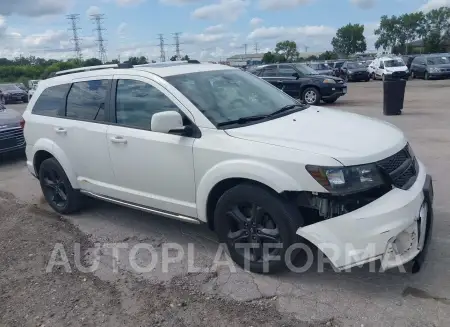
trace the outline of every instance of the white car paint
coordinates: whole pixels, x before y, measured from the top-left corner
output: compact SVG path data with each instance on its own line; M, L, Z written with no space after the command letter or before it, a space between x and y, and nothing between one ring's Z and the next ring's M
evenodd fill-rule
M130 69L109 69L65 75L41 81L24 114L27 162L30 172L36 176L33 161L36 153L41 150L49 152L60 162L73 187L104 197L112 198L180 216L191 217L193 221L207 222L207 199L212 189L220 182L230 178L243 178L257 181L280 193L286 191L328 192L305 169L305 165L314 165L340 167L374 162L392 156L407 144L404 134L393 125L359 115L313 106L308 109L265 122L228 130L217 129L192 102L162 77L195 72L235 69L227 66L211 64L141 67ZM96 78L109 79L115 78L139 80L156 87L196 124L202 135L200 139L117 126L35 115L31 112L37 98L49 86ZM317 245L329 258L336 268L346 268L383 257L391 239L415 223L423 200L422 190L426 175L426 168L420 162L420 172L415 184L408 190L394 189L368 205L344 215L299 228L296 233ZM325 246L332 242L344 255L336 257ZM363 251L370 244L375 244L375 255L370 255ZM355 249L346 252L346 244L352 243ZM122 137L127 142L114 142Z
M390 75L394 72L405 72L409 73L409 71L406 65L401 57L389 56L385 56L387 57L382 57L374 59L371 63L368 68L369 73L373 75L375 79L382 79L384 75ZM386 67L385 62L389 60L395 60L401 62L402 64L401 66L393 67Z

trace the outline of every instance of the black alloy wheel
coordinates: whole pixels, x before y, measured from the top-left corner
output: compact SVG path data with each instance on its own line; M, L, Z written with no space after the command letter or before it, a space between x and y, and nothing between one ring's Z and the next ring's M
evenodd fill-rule
M268 212L263 208L254 203L240 203L231 207L227 213L227 218L230 219L230 229L227 235L228 240L228 244L234 247L239 243L244 243L251 244L251 248L247 251L242 248L237 248L237 252L251 262L264 262L268 255L273 255L278 253L263 253L264 244L274 244L282 247L283 244L280 233L274 221ZM280 252L275 247L274 252ZM249 257L246 257L246 252L248 252Z
M44 196L49 205L57 212L63 214L69 214L79 210L81 206L81 196L79 192L73 189L63 169L57 160L53 158L51 158L44 161L41 165L39 171L39 179Z
M295 233L298 228L303 225L303 220L296 208L272 191L256 184L244 183L236 186L225 192L218 201L214 215L214 226L220 242L226 245L232 259L241 267L257 273L273 273L285 269L287 256L292 260L298 252L286 254L287 248L300 239Z

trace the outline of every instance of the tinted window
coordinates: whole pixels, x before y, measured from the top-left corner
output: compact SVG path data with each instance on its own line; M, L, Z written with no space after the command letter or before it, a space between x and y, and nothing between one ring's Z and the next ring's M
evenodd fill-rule
M140 81L132 80L120 80L117 82L116 101L116 122L119 124L139 128L150 129L152 115L159 112L166 111L179 111L177 106L161 92L151 85Z
M44 90L39 97L36 102L32 110L32 113L37 114L51 116L57 116L59 111L63 111L65 104L65 96L71 84L64 84L50 87Z
M279 68L279 76L288 77L293 77L293 74L296 73L295 69L288 65L280 65Z
M264 68L264 69L261 76L266 77L273 77L277 75L276 67L272 66L274 67L268 67Z
M83 120L90 120L105 121L105 102L109 84L109 80L91 80L93 81L78 82L73 84L68 95L67 102L66 116L71 118Z

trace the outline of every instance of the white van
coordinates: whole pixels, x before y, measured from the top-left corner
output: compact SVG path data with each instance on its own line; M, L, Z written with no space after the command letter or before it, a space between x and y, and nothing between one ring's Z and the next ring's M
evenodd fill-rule
M379 58L374 59L370 65L369 64L368 70L370 74L372 79L379 79L384 80L386 75L391 75L395 72L398 77L403 78L408 78L410 73L405 63L401 57L391 56L384 56Z

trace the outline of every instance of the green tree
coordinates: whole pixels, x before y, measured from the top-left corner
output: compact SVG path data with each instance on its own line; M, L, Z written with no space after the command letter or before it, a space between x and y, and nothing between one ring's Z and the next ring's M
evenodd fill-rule
M328 50L319 55L319 60L334 60L339 58L339 56L333 51L328 51Z
M277 54L273 53L269 51L270 52L267 52L263 55L262 62L266 64L273 63L277 62Z
M352 24L350 23L338 29L335 37L333 38L331 43L333 47L334 52L341 54L345 54L346 56L360 52L366 52L367 46L364 34L364 25L360 24Z
M286 40L286 41L279 42L276 44L275 51L276 54L279 55L278 59L281 63L282 56L284 57L285 61L290 62L294 61L298 56L297 46L295 42L293 41Z
M187 55L186 55L182 57L181 60L186 61L190 60L189 56Z
M83 66L87 67L88 66L93 66L102 65L102 61L96 58L89 58L91 59L86 59L83 64Z
M178 56L174 55L170 58L170 61L177 61L177 57Z

